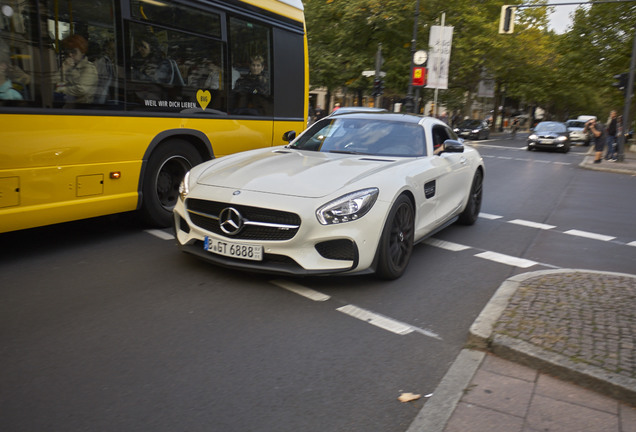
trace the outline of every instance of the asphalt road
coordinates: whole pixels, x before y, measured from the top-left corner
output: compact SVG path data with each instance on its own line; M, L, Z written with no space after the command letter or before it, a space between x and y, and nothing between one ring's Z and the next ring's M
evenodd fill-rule
M296 279L247 274L217 268L177 251L169 231L144 230L130 215L120 215L0 235L0 422L2 431L300 431L405 431L463 346L470 325L502 281L514 274L549 268L576 268L633 273L636 260L636 202L633 198L636 177L579 169L585 148L576 146L569 154L526 151L521 133L516 140L489 140L476 143L486 163L485 194L480 220L472 227L452 226L416 247L408 272L396 282L380 282L369 276ZM417 402L401 403L396 398L405 391L423 395Z

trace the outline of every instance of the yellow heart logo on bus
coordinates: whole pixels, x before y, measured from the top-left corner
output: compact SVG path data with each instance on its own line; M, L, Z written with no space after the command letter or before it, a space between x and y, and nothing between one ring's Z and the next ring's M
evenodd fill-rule
M211 100L211 95L210 91L206 90L204 91L202 90L198 90L196 96L198 102L202 109L205 110Z

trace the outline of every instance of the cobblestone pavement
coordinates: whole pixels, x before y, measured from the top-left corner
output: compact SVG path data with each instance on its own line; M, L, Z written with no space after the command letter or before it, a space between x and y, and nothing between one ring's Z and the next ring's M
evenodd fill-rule
M609 373L636 379L636 278L619 275L574 272L576 273L539 276L522 282L493 329L497 333L527 342L539 348L565 356L572 362L589 365L603 369Z
M571 269L557 269L531 272L512 276L500 286L471 327L467 348L462 351L409 427L407 432L636 432L636 279L636 275Z

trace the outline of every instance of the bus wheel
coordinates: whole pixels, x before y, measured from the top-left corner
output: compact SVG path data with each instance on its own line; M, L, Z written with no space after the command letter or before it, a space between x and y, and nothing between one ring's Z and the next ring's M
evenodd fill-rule
M186 173L194 166L202 162L202 157L191 144L184 140L178 139L172 139L159 146L152 154L146 168L142 188L142 198L141 215L144 221L151 226L164 227L171 226L173 218L172 212L179 196L179 185Z

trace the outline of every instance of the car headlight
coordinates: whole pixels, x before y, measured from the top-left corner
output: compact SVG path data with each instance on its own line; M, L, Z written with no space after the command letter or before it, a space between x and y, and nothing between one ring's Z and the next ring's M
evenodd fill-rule
M188 171L181 182L179 186L179 195L181 200L184 201L190 191L189 187L190 173L189 171Z
M472 130L473 135L474 134L478 134L479 133L479 129L476 129Z
M530 140L537 140L537 138L538 138L536 134L532 134L527 138Z
M316 212L316 216L318 220L322 225L337 224L357 220L366 214L373 206L377 198L379 191L377 188L369 188L345 195L320 207Z
M567 137L565 136L560 136L556 139L558 140L556 141L563 142L567 141Z

